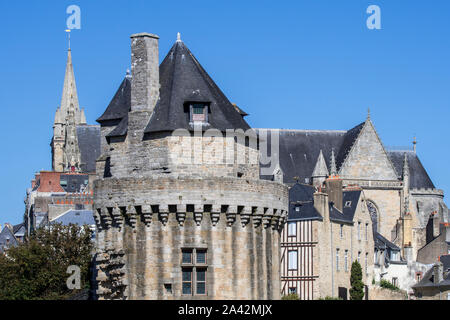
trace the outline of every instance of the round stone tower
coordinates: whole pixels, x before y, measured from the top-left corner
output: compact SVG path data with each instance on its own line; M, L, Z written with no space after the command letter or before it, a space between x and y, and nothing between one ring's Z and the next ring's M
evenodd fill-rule
M132 69L103 115L98 120L102 128L102 155L97 162L97 178L94 188L94 202L97 227L97 265L98 294L100 299L280 299L280 232L287 218L288 188L281 183L259 179L259 145L258 136L244 120L244 113L230 102L205 71L179 37L160 66L158 58L158 36L143 33L132 36Z

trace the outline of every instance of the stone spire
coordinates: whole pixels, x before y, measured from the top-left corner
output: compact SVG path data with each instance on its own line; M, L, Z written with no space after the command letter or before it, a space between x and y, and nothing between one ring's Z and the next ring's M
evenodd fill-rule
M332 151L330 163L330 175L333 176L337 176L337 170L335 156L334 149L332 149Z
M72 103L77 113L79 111L79 105L76 85L72 61L71 49L69 49L68 52L64 84L62 98L60 108L66 115L69 107Z
M77 125L86 125L86 118L84 110L80 110L76 85L72 61L71 49L69 48L68 52L64 83L60 107L56 111L54 125L53 127L54 131L52 143L52 164L53 170L60 172L71 171L80 171L80 153L78 145L77 132Z
M312 181L315 186L321 186L324 181L325 181L329 174L328 170L322 150L321 149L314 169L311 177L313 181Z

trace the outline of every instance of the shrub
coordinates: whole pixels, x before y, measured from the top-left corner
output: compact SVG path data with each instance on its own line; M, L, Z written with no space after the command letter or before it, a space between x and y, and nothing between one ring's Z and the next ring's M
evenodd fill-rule
M299 300L299 296L295 293L291 293L293 294L289 294L282 297L282 300Z
M398 291L401 289L399 288L390 282L384 279L381 279L380 283L380 287L388 289L394 291Z

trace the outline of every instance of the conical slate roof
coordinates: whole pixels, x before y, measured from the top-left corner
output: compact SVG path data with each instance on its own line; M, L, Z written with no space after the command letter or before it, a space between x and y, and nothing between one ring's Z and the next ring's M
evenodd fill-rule
M320 150L319 156L318 158L312 174L311 176L314 177L326 177L329 175L328 170L322 150Z
M107 108L101 117L97 119L97 122L104 124L109 121L114 120L119 120L124 118L128 113L130 109L131 105L131 78L128 76L126 76Z
M208 120L209 125L204 129L213 128L223 131L227 129L241 129L246 130L250 128L242 116L230 102L206 72L194 56L182 41L178 40L171 49L160 66L160 98L156 105L145 132L148 133L166 131L172 131L178 129L182 129L193 130L193 126L189 122L189 109L186 105L187 102L204 102L209 105Z

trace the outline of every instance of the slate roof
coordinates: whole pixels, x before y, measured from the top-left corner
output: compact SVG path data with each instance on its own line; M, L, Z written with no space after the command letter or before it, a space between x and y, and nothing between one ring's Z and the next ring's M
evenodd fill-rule
M309 181L313 171L321 149L322 151L328 168L330 168L330 160L333 147L336 152L340 147L345 137L346 131L330 131L308 130L279 130L280 156L280 165L284 175L284 183L290 184L295 183L294 177L298 177L300 182L304 183ZM267 140L268 148L271 149L271 132L277 129L269 129ZM262 179L271 180L273 176L261 175ZM265 129L257 129L258 133Z
M437 284L436 285L433 281L434 275L434 264L425 274L420 282L412 286L412 288L417 289L417 288L436 287L434 288L443 287L450 287L450 272L446 273L444 268L444 274L443 281L442 281Z
M90 210L69 210L51 221L52 224L59 223L64 224L62 225L76 224L80 226L87 225L92 226L90 225L95 225L95 221L93 216L93 212Z
M353 221L356 210L361 194L361 190L357 190L353 191L343 191L343 213L339 210L333 205L331 203L329 204L330 208L330 220L336 222L349 223L353 223ZM347 206L344 204L348 203L351 205Z
M96 121L102 124L107 126L111 120L120 120L124 118L127 114L131 107L131 77L126 76L122 82L118 90L105 111L101 117L99 117Z
M209 104L208 120L210 127L223 131L227 129L243 129L244 131L250 128L242 116L230 102L224 94L214 82L183 42L177 41L166 56L159 68L160 74L160 98L156 105L146 129L144 133L149 133L167 131L172 131L178 129L186 129L191 131L193 128L189 123L189 109L184 107L186 102L204 102Z
M0 233L0 253L4 253L4 249L7 249L18 245L18 242L13 233L9 228L5 226Z
M14 225L13 228L13 234L16 235L19 231L20 233L25 232L25 223L20 223L22 224ZM20 230L23 229L22 231Z
M295 183L294 177L298 177L300 182L305 183L309 183L321 149L322 150L328 169L330 166L331 151L334 147L338 171L362 129L364 122L348 131L306 130L279 130L280 156L280 166L284 174L284 183L289 184ZM399 179L401 179L403 170L403 161L405 152L408 158L410 170L410 188L436 188L421 163L417 155L413 151L389 151L388 149L387 153L395 168ZM271 149L271 132L278 129L268 129L269 133L267 139L268 148ZM273 180L273 175L260 175L261 179ZM266 129L257 129L258 133Z
M307 185L296 183L289 191L289 210L288 221L315 220L323 220L323 218L314 206L314 199L313 195L315 191L314 187ZM300 207L299 211L296 211L296 207Z
M374 236L374 240L375 248L382 249L387 249L395 251L400 251L401 249L396 245L388 240L379 233L375 231Z
M417 155L414 151L388 151L388 155L393 163L397 173L399 174L399 178L401 178L403 170L403 166L404 156L406 152L408 161L410 173L410 188L435 188L435 187L422 164Z
M440 262L442 262L444 267L444 271L450 269L450 254L446 255L444 255L440 256Z
M89 181L89 176L86 174L61 174L60 179L60 181L66 181L65 185L61 185L65 192L73 193L82 192L82 188L84 188L88 185Z
M96 171L96 161L100 154L101 149L100 126L96 125L77 125L77 131L78 143L81 155L81 161L82 163L81 168L82 172L91 173Z

